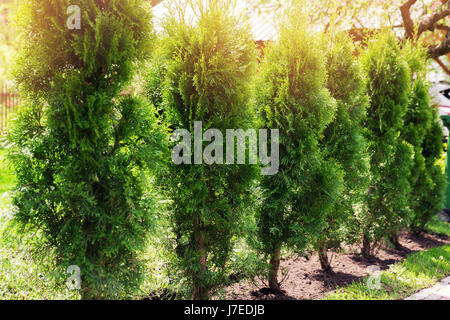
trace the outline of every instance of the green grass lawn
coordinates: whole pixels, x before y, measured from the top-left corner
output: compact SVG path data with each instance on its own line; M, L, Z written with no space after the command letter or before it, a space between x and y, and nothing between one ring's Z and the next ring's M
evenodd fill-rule
M6 153L5 149L0 148L0 195L1 195L5 192L10 191L13 187L15 182L15 178L13 173L12 172L12 171L8 166L5 159Z
M441 234L446 235L450 237L450 225L449 223L445 223L439 220L437 216L435 216L426 224L425 228L428 232L437 234Z
M0 211L10 204L10 199L6 193L11 190L14 186L15 182L15 177L12 171L8 166L5 158L6 152L4 149L0 148Z

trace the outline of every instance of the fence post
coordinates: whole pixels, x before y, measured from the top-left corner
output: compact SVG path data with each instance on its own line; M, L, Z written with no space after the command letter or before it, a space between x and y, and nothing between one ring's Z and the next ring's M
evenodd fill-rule
M6 84L0 81L0 134L5 133L8 125L8 120L13 113L17 111L20 103L20 99L18 94L13 90L8 88Z

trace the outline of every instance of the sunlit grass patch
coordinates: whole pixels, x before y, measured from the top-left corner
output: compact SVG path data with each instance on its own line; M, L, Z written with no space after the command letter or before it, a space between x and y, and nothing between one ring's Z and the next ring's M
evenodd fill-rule
M15 182L15 177L12 171L8 166L6 162L5 155L6 157L6 152L4 149L0 148L0 196L6 192L10 191L13 187ZM2 206L1 199L0 201L0 207Z
M25 232L17 227L12 220L12 208L9 204L8 193L3 198L5 206L0 207L0 300L20 300L24 299L28 300L43 299L74 299L78 298L78 292L69 290L65 285L65 272L56 266L54 254L50 251L45 255L37 255L36 248L43 245L43 236L38 232L33 231Z
M438 234L450 236L450 224L448 223L443 222L436 216L435 216L426 224L425 229L430 232Z
M411 254L407 259L391 266L390 269L380 273L380 289L369 288L367 278L360 282L355 282L344 288L340 288L326 296L326 300L393 300L402 299L407 297L422 289L427 288L432 286L440 280L450 274L450 246L448 245L438 248L434 248L424 251Z
M36 232L24 232L16 227L12 219L13 209L11 205L11 196L10 192L14 186L15 182L15 178L12 170L8 166L5 159L6 151L0 148L0 300L17 299L69 299L77 297L77 292L68 290L62 280L56 280L55 276L59 270L57 270L54 264L54 256L49 255L37 257L33 248L41 244L42 235ZM52 270L56 273L51 274Z

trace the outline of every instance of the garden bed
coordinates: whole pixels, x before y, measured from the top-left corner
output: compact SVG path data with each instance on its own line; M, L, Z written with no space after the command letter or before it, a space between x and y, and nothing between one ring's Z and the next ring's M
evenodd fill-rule
M225 299L245 299L258 300L277 299L281 300L290 299L307 299L318 300L326 297L329 293L353 283L361 282L368 274L368 267L372 265L376 265L382 270L387 270L392 265L403 260L412 253L421 251L450 244L450 237L445 235L425 234L417 236L405 232L400 235L400 242L403 247L400 251L385 247L380 249L377 253L375 258L371 259L367 259L356 253L359 248L347 248L348 253L340 254L334 254L332 264L334 272L330 274L326 274L321 271L317 254L314 254L308 259L304 257L291 257L282 261L281 265L289 271L288 276L282 284L282 292L275 294L270 292L261 281L257 280L255 284L244 281L234 284L226 289Z

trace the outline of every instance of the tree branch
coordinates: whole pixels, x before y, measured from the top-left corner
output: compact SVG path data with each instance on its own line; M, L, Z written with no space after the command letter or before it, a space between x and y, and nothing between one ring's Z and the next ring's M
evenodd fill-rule
M450 53L450 29L444 25L436 25L439 21L450 15L450 0L447 1L447 9L444 10L431 15L422 20L420 23L416 34L415 35L414 23L411 17L410 10L413 5L418 1L416 0L409 0L400 7L401 14L405 31L405 39L416 39L424 32L428 30L433 31L437 28L447 30L446 38L438 46L430 46L428 49L428 53L429 57L435 59L445 72L450 75L449 69L443 62L439 60L440 56Z
M428 55L432 58L437 58L443 55L450 53L450 30L449 30L446 35L444 39L440 44L436 46L432 46L428 48Z
M369 36L372 36L376 34L381 30L379 29L372 29L360 28L356 28L355 25L352 29L348 30L348 32L353 41L357 42L367 40L365 39Z
M441 20L448 16L450 16L450 9L447 9L440 12L434 14L427 17L422 21L420 23L417 34L418 38L423 32L428 31L434 31L436 27L436 23Z
M449 31L450 29L450 27L442 24L437 24L435 27L436 29L445 31Z
M436 58L433 59L441 66L441 67L444 71L446 73L449 75L450 75L450 68L445 65L440 59L436 57Z
M410 10L411 6L415 4L418 0L408 0L407 2L403 4L400 8L401 13L404 24L405 30L405 37L408 39L412 39L414 36L414 23L412 19L410 14Z

